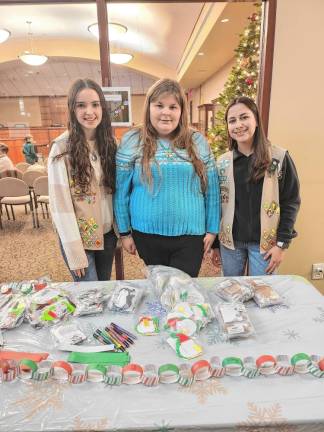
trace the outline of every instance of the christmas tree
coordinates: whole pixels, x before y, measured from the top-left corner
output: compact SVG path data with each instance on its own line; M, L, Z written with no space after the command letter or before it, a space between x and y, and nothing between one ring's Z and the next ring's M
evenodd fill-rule
M247 96L255 100L257 93L257 88L259 69L259 50L261 22L261 4L255 3L256 11L248 17L249 23L245 30L240 36L239 44L235 51L235 57L236 61L224 86L224 90L220 94L215 101L218 109L214 120L214 127L208 130L208 139L214 154L216 158L222 154L227 150L227 136L226 127L224 119L227 105L235 98L241 96Z

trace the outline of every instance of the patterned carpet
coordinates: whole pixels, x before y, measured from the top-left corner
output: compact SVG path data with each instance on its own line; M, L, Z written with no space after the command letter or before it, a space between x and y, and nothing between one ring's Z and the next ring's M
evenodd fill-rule
M0 230L0 282L5 282L15 280L26 280L35 279L42 276L47 275L54 281L68 281L72 280L61 256L56 235L53 230L51 219L43 219L42 215L39 216L40 224L40 229L34 229L32 223L32 219L30 211L26 216L22 206L18 206L14 208L16 221L10 220L8 222L6 214L2 215L3 230ZM132 256L124 252L124 270L126 279L139 279L143 278L143 271L144 265L142 260L137 256ZM216 272L212 265L208 262L204 262L200 272L200 276L216 276ZM113 270L112 279L115 279L115 271Z

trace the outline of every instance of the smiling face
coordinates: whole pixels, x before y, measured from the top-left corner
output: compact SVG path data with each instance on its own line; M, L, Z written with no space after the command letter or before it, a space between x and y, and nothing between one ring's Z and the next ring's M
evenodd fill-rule
M252 147L253 143L254 135L257 125L257 122L253 112L243 103L238 103L229 108L227 116L227 122L228 132L231 138L237 142L239 148L241 146L248 147Z
M78 122L81 126L84 132L87 139L91 139L94 138L96 127L101 123L102 117L102 109L100 101L99 96L95 90L89 88L85 88L77 94L75 104L75 115Z
M177 100L174 95L170 94L163 94L155 100L151 102L149 107L150 111L150 121L152 125L160 137L165 138L169 138L172 133L178 126L181 115L181 108Z

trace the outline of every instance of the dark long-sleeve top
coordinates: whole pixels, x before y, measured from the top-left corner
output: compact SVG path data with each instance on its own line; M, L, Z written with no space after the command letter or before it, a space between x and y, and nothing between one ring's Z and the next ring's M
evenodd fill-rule
M260 213L263 183L264 177L257 182L249 181L250 173L250 168L252 161L252 155L247 156L234 149L233 159L234 169L235 195L235 209L233 225L233 241L252 242L260 243L261 228ZM288 243L297 235L294 226L300 205L299 181L295 165L288 152L286 152L281 169L281 175L279 179L279 192L280 218L277 233L277 241Z

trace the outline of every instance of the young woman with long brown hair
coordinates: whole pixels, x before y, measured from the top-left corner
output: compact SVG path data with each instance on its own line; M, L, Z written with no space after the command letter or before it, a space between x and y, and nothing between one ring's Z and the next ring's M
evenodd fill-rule
M261 275L273 273L279 266L291 241L297 234L294 229L294 225L300 204L299 183L295 166L288 152L282 148L271 145L265 136L257 106L252 99L243 96L235 99L228 106L225 115L225 119L227 126L229 151L220 157L217 162L221 190L222 216L219 238L221 249L215 248L212 254L213 262L218 266L221 258L224 276L243 276L248 259L249 275Z
M106 280L110 279L112 264L116 242L116 236L112 227L113 221L112 195L115 189L115 163L116 145L112 132L109 115L103 93L99 85L90 79L79 79L71 86L68 97L68 130L60 136L53 142L50 153L48 166L50 207L53 221L59 236L62 254L74 280L77 281Z
M204 253L209 252L219 228L219 191L217 173L214 160L208 144L203 136L189 127L186 98L179 84L172 79L162 79L154 84L149 90L145 100L143 125L128 132L123 138L117 153L117 175L116 192L114 200L114 210L123 245L128 252L133 254L137 251L147 265L165 265L181 269L194 277L198 275Z

